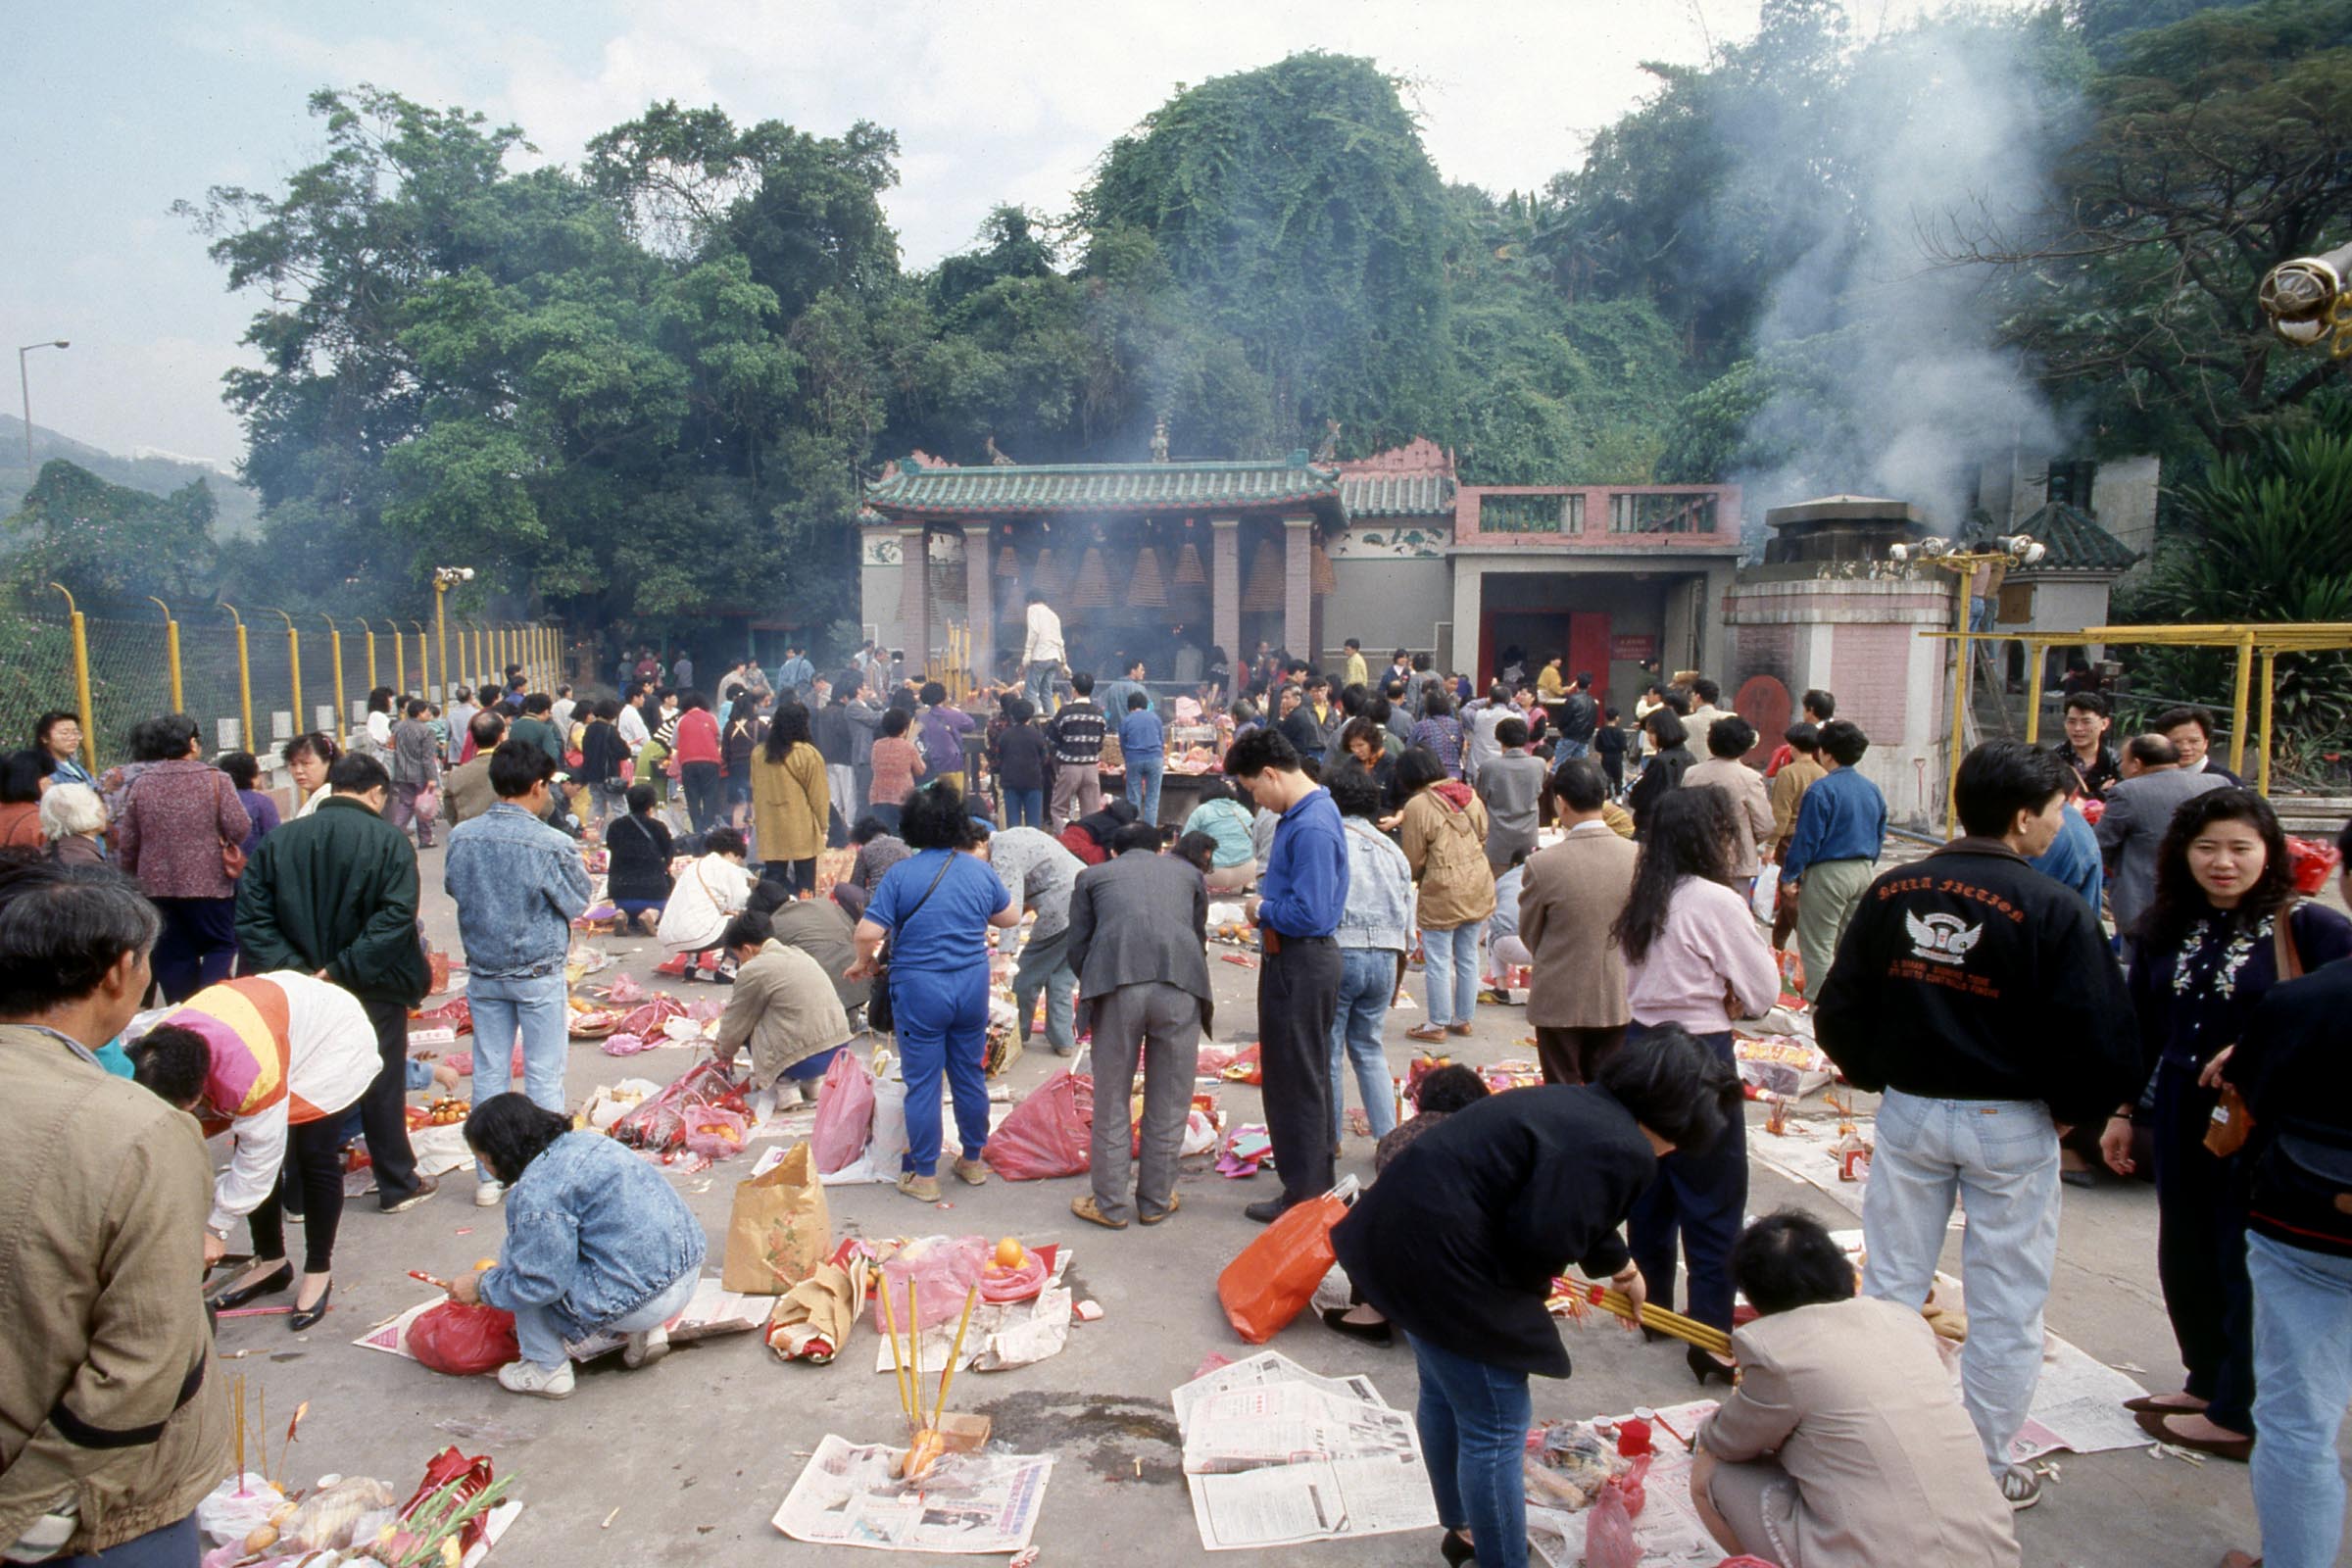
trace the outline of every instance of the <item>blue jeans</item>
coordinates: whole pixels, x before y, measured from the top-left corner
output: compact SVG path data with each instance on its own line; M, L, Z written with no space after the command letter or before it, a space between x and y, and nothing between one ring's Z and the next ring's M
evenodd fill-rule
M2250 1465L2260 1526L2262 1560L2271 1568L2327 1568L2337 1561L2346 1505L2346 1486L2337 1452L2337 1436L2352 1395L2352 1260L2291 1247L2258 1234L2247 1236L2247 1262L2254 1296L2255 1417L2260 1433Z
M1678 1245L1687 1274L1687 1315L1727 1332L1732 1328L1735 1292L1729 1258L1741 1227L1748 1188L1743 1116L1735 1111L1715 1144L1702 1152L1673 1152L1660 1158L1654 1182L1638 1197L1629 1214L1627 1233L1633 1259L1641 1267L1651 1301L1672 1308ZM1727 1066L1734 1065L1733 1037L1726 1031L1693 1036ZM1636 1021L1627 1031L1621 1051L1638 1052L1651 1029Z
M1889 1089L1882 1102L1863 1215L1867 1251L1862 1294L1915 1308L1927 1298L1956 1195L1965 1208L1962 1283L1968 1305L1969 1337L1961 1354L1963 1399L1995 1476L2008 1467L2010 1446L2028 1414L2043 1355L2043 1322L2059 1235L2058 1140L2046 1106L2039 1102L1925 1099Z
M1396 1126L1395 1090L1381 1038L1396 984L1397 955L1394 950L1343 948L1341 981L1331 1032L1330 1066L1333 1143L1338 1146L1344 1138L1345 1069L1351 1060L1359 1094L1375 1138L1383 1137Z
M1470 1023L1476 1004L1478 985L1478 941L1482 923L1474 921L1446 929L1422 928L1424 974L1429 1026L1434 1027Z
M942 1152L941 1080L944 1073L953 1091L955 1117L964 1158L978 1158L987 1145L989 1109L983 1058L988 1012L988 974L985 965L956 972L913 970L894 964L889 981L902 1072L906 1087L906 1115L909 1146L901 1169L924 1176L934 1175Z
M1554 763L1573 759L1582 759L1591 757L1591 747L1589 742L1561 739L1554 742Z
M1004 797L1006 827L1026 826L1043 829L1045 811L1043 788L1021 789L1004 788Z
M512 1053L519 1035L524 1060L524 1092L536 1105L561 1114L565 1108L564 1074L568 1051L568 1012L565 977L562 970L546 976L511 980L478 976L471 979L466 992L474 1028L473 1102L477 1104L512 1088ZM482 1179L489 1179L486 1167L476 1165Z
M1041 661L1029 663L1026 667L1024 679L1024 695L1036 708L1041 716L1052 712L1052 699L1060 667L1057 662Z
M848 1047L845 1043L808 1057L784 1069L780 1076L782 1080L800 1082L821 1078L837 1055Z
M1987 633L1993 630L1995 602L1988 597L1972 595L1970 599L1969 631L1980 633Z
M524 1304L514 1310L516 1337L521 1359L550 1370L565 1363L567 1356L564 1336L552 1306ZM686 1273L635 1310L607 1325L609 1332L622 1334L642 1332L662 1326L685 1307L700 1281L700 1268Z
M1164 765L1164 754L1149 757L1131 756L1126 759L1126 799L1138 808L1141 821L1152 824L1157 824Z
M183 1568L198 1561L205 1548L194 1512L174 1523L163 1526L99 1552L78 1554L53 1561L49 1568Z
M1527 1374L1471 1360L1407 1334L1418 1364L1419 1386L1416 1422L1442 1526L1471 1532L1481 1568L1524 1568L1528 1561L1522 1455L1533 1412Z

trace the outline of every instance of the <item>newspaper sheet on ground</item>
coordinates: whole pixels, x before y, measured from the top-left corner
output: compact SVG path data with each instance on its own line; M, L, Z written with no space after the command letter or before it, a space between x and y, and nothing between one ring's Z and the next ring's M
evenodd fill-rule
M1435 1505L1411 1416L1389 1407L1366 1376L1331 1379L1310 1372L1277 1352L1266 1351L1207 1373L1170 1396L1185 1442L1187 1481L1202 1544L1208 1550L1249 1549L1431 1528L1437 1524Z
M826 1435L771 1521L775 1529L793 1539L814 1544L945 1553L990 1554L1019 1552L1030 1544L1054 1462L1051 1457L995 1453L951 1453L942 1456L923 1480L908 1483L897 1475L905 1450L880 1445L854 1445L836 1435Z
M2011 1445L2012 1461L2021 1463L2061 1448L2083 1454L2132 1447L2149 1447L2151 1441L2122 1401L2147 1394L2132 1377L2100 1362L2071 1343L2052 1335L2046 1337L2042 1367L2026 1425Z

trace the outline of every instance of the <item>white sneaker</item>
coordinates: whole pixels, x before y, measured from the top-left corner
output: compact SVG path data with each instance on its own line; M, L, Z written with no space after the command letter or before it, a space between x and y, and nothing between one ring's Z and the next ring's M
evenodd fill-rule
M496 1377L502 1387L515 1394L553 1399L568 1397L574 1390L574 1372L568 1359L554 1369L546 1369L524 1359L502 1365Z
M493 1180L482 1180L477 1182L474 1197L474 1206L485 1208L499 1206L507 1193L507 1184Z
M646 1366L667 1354L670 1348L665 1327L658 1326L650 1330L626 1334L622 1355L623 1368L634 1370Z
M2040 1500L2042 1490L2042 1478L2025 1466L2011 1465L1996 1480L2002 1495L2015 1512L2032 1507Z

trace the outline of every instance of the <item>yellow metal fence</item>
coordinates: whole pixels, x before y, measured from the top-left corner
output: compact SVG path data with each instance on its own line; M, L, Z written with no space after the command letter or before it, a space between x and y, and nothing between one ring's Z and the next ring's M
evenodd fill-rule
M37 716L52 710L79 713L92 765L110 765L128 758L130 729L145 718L177 710L198 719L206 752L272 751L294 733L323 729L342 738L363 725L366 695L376 684L445 703L452 687L494 682L509 663L521 663L533 689L553 689L564 640L558 628L520 623L344 617L226 605L158 608L146 618L84 613L58 588L55 609L0 615L0 750L29 745Z

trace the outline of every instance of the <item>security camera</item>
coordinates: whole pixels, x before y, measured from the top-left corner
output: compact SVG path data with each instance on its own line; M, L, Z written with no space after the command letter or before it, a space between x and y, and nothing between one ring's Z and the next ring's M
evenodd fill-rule
M1889 546L1887 551L1889 559L1897 563L1906 563L1911 560L1914 547L1903 543L1894 543Z
M2352 268L2352 244L2320 256L2292 259L2272 269L2259 285L2257 302L2280 339L2299 347L2313 346L2327 339L2335 328L2337 312L2344 301L2343 273Z

